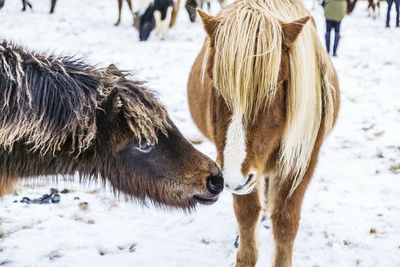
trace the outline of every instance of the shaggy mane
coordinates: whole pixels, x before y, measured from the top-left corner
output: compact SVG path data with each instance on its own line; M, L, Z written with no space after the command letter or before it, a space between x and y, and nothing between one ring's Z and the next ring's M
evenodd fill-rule
M100 69L87 64L81 60L69 57L60 57L30 52L25 49L14 44L3 41L0 45L0 146L7 150L12 151L14 142L22 141L34 151L38 151L43 155L50 153L56 154L64 146L68 147L69 152L78 155L92 145L96 139L97 131L96 114L100 111L105 112L101 107L112 94L115 98L113 109L122 114L134 138L140 141L144 140L151 143L156 143L158 130L165 134L169 125L165 109L159 104L153 95L141 82L127 79L128 74L119 70L112 65L106 69Z
M223 11L216 17L219 22L213 38L215 42L215 55L212 73L214 85L223 97L233 114L243 114L245 123L252 123L257 112L262 109L267 108L274 98L277 89L281 62L283 36L282 23L288 23L306 16L311 16L300 0L240 0L235 2ZM282 183L290 179L292 184L291 195L300 183L308 167L320 127L326 135L332 130L334 119L333 102L335 97L332 85L328 82L333 75L334 71L329 58L323 51L315 28L310 22L305 24L301 33L289 51L290 65L289 81L287 95L287 120L281 146L281 155L278 167Z

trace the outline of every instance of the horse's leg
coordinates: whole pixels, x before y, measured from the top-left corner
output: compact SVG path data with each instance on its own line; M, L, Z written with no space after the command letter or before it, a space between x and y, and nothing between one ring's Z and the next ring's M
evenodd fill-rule
M129 8L132 14L133 18L133 24L132 24L134 27L135 23L135 14L133 8L132 1L130 0L126 0Z
M161 37L162 27L162 18L161 20L162 15L160 11L159 10L155 10L153 16L154 16L155 24L155 33L157 37Z
M50 14L53 14L55 9L55 7L57 0L51 0L51 5Z
M115 22L115 26L118 26L120 23L121 19L122 3L123 0L118 0L118 18L116 24Z
M22 0L22 4L23 6L22 11L26 11L26 3L27 1L26 0Z
M309 166L302 180L290 197L288 197L292 186L292 181L282 184L279 183L279 177L273 177L271 181L269 181L268 203L271 213L271 218L275 244L274 267L288 267L292 266L292 261L293 245L297 234L301 212L301 207L305 191L312 177L317 160L319 148L322 138L319 137Z
M33 10L33 5L28 1L26 1L26 3L31 10Z
M259 222L261 210L261 206L259 196L257 190L256 190L251 193L247 195L233 195L235 215L238 223L239 233L239 248L237 253L236 262L236 267L248 267L255 266L257 261L258 255L258 250L256 242L256 235L257 227Z
M377 15L380 16L381 12L380 1L378 1L377 6L378 10Z
M169 29L169 26L171 22L172 17L173 7L171 6L167 9L165 18L162 22L162 26L161 39L164 40L167 38Z

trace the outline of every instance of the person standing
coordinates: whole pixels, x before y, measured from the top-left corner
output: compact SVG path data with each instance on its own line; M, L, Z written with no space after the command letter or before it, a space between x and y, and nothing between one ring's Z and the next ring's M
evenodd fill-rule
M400 0L387 0L388 7L387 12L386 23L386 27L389 28L390 26L390 14L393 3L395 3L396 15L396 27L400 27L399 15L400 1Z
M331 50L331 32L334 28L335 36L334 34L333 52L333 56L336 57L337 55L337 51L340 39L340 30L341 22L348 10L348 4L347 0L327 0L323 2L325 20L326 18L326 32L325 36L326 48L329 54Z

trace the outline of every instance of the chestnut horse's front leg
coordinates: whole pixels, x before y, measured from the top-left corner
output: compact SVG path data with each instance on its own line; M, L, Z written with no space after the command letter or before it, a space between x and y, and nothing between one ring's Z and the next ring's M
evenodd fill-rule
M239 249L237 253L236 263L236 267L248 267L255 266L257 261L258 255L258 251L256 241L256 233L258 224L260 220L261 206L258 192L255 189L253 192L247 195L233 195L234 205L234 209L238 224L240 241L239 245Z
M291 188L291 184L287 183L284 185L270 185L268 196L271 213L270 217L271 219L275 244L274 267L288 267L292 266L292 258L294 241L298 231L301 212L301 208L305 192L311 178L315 166L315 162L312 162L305 176L302 181L293 193L293 194L288 197Z

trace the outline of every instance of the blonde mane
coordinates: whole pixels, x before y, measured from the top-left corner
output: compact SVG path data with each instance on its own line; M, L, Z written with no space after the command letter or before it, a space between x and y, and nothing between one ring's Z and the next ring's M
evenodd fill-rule
M234 3L218 16L221 20L215 31L215 55L212 73L214 85L219 91L233 113L239 113L244 114L244 122L252 123L257 111L268 107L276 93L281 65L282 45L283 39L282 22L287 23L303 17L310 15L301 1L291 0L241 0ZM280 174L282 183L290 179L292 184L291 195L300 183L308 167L318 134L321 127L326 135L333 128L334 116L333 106L334 92L332 85L328 82L335 73L328 57L323 51L313 23L308 22L303 29L290 51L290 68L287 98L287 113L286 124L281 146L281 155L278 170ZM320 125L323 120L325 125Z

